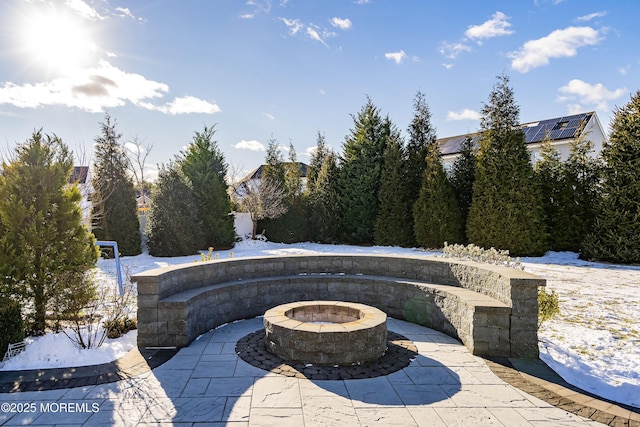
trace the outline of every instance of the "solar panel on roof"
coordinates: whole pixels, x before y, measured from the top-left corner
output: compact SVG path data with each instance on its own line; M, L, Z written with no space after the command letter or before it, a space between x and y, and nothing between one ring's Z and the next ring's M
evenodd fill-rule
M574 137L576 130L576 128L570 128L562 131L558 137L558 139L570 138Z

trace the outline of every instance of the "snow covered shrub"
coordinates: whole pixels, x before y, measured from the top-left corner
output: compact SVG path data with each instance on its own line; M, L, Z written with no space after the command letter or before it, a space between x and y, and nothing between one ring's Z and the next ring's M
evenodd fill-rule
M524 267L521 263L519 258L513 259L509 256L509 250L497 250L494 248L487 249L471 244L466 246L459 244L450 245L446 242L444 242L443 256L447 258L451 258L463 260L469 260L477 262L486 263L497 265L502 265L514 268L518 268L524 271Z
M7 301L9 300L0 302L0 332L0 355L4 355L7 350L9 344L19 342L24 339L24 326L21 314L21 308L19 303L15 301Z
M540 287L538 290L538 327L544 322L560 314L559 303L558 295L552 289L551 293L547 293L544 287Z

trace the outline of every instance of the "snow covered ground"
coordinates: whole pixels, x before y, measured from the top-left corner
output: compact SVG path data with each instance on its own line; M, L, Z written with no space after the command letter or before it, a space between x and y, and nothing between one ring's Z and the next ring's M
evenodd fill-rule
M525 270L546 278L548 288L557 291L560 301L560 316L542 325L539 333L541 358L567 381L590 392L618 402L640 407L640 267L592 263L578 260L576 253L547 253L544 257L522 259ZM78 351L64 335L50 335L30 340L25 352L6 363L1 369L6 370L75 366L100 363L118 358L135 345L135 331L118 340L107 340L103 348L89 351ZM343 245L323 245L307 243L289 245L247 240L237 244L231 251L213 252L221 259L251 256L328 253L429 254L423 250L388 247L358 247ZM200 257L155 258L145 254L134 257L122 257L123 273L133 274L153 268L197 261ZM105 286L116 286L114 260L99 260L97 278Z

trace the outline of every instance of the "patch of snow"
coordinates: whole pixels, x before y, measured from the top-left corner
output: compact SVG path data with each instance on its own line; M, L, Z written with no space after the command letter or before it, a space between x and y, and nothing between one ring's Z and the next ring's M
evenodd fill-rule
M25 351L6 361L0 370L4 371L15 370L42 369L94 365L111 362L123 356L137 345L137 329L117 339L106 339L101 347L93 349L78 349L64 333L50 333L40 337L29 337L25 339L26 347Z

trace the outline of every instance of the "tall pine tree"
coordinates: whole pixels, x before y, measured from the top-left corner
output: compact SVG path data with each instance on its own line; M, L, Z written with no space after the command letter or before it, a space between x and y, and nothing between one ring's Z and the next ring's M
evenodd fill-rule
M379 245L387 245L408 247L413 245L415 241L411 225L412 219L409 189L406 183L405 152L399 132L394 130L387 146L384 157L384 165L382 170L379 196L380 204L380 209L375 226L375 243Z
M593 224L597 215L600 196L600 178L601 162L599 158L594 155L594 144L589 138L588 133L580 131L577 137L570 143L570 154L567 160L562 164L562 172L564 187L560 226L564 231L564 238L559 246L561 250L581 252L584 239L593 229Z
M519 125L519 108L515 101L513 91L509 86L509 78L505 75L500 75L488 99L481 112L481 136L473 194L473 200L470 208L467 227L467 236L472 243L481 246L509 250L512 255L523 256L535 256L544 254L546 246L546 234L540 192L535 183L534 173L522 130Z
M417 244L414 232L414 212L413 208L418 199L422 185L425 171L427 165L426 160L429 150L429 145L435 142L436 138L436 131L431 122L431 113L426 101L426 97L423 92L418 91L414 99L414 114L411 122L408 128L408 140L406 150L406 158L404 171L406 186L406 196L408 197L404 205L407 209L410 220L405 222L404 227L406 228L405 233L409 232L413 236L411 244Z
M68 185L74 163L71 153L58 137L43 135L41 131L36 131L28 141L16 148L14 157L9 163L3 163L0 178L0 260L10 260L10 264L2 266L3 274L0 280L0 300L6 298L19 301L31 307L29 313L31 330L38 332L45 331L47 314L52 313L57 321L62 317L78 315L74 308L85 308L95 297L95 286L87 276L89 270L94 267L97 260L97 251L94 238L83 224L80 205L81 193L77 185Z
M341 211L339 195L338 180L339 169L337 163L336 156L332 151L328 151L324 157L322 164L318 172L313 186L308 193L309 207L309 227L312 240L322 243L337 243L341 235L341 230L339 224L341 224Z
M438 143L434 140L429 144L426 160L426 166L418 199L413 208L414 224L414 231L417 242L421 247L430 248L442 248L445 242L452 243L459 243L463 242L461 216L453 190L441 162L441 154Z
M316 147L312 155L311 155L309 164L307 168L306 187L307 192L310 192L314 186L317 179L317 176L327 156L331 151L329 147L326 143L326 139L323 133L318 130L316 138Z
M563 242L567 240L567 232L571 232L564 225L562 220L566 188L562 173L563 167L560 157L560 153L554 146L549 133L547 133L543 139L541 145L540 158L535 165L534 169L536 174L537 184L540 189L546 226L549 234L548 241L549 249L554 250L567 250Z
M198 203L190 181L184 174L180 165L173 163L168 166L162 166L152 194L152 200L147 227L149 253L154 256L165 257L183 256L195 254L197 250L205 247L204 235L201 231L202 227L202 221L198 214Z
M107 112L104 123L100 123L101 129L101 135L95 138L95 161L93 167L92 185L94 190L92 202L93 232L98 240L117 241L120 251L123 255L136 255L141 253L141 240L137 210L136 194L134 184L128 172L129 162L125 148L120 142L121 135L115 129L116 124Z
M227 248L233 245L235 235L230 199L228 194L226 181L227 167L223 154L214 139L215 128L205 126L203 132L196 132L192 142L177 159L182 171L189 180L197 206L197 213L203 227L197 230L203 234L204 247Z
M459 155L454 162L450 174L450 181L460 210L463 227L463 237L465 242L469 242L466 233L466 227L469 211L473 196L473 186L475 179L475 173L477 158L472 136L468 136L462 143Z
M358 114L353 116L354 126L345 140L339 176L340 201L343 221L344 240L349 243L356 244L368 244L374 242L374 229L380 206L379 195L381 176L384 160L384 153L393 126L389 118L383 118L371 99L367 97L367 102Z
M601 154L604 163L602 171L602 198L592 232L585 242L583 256L588 259L592 258L606 261L628 263L640 263L640 91L637 91L626 105L614 111L609 140L605 144Z

